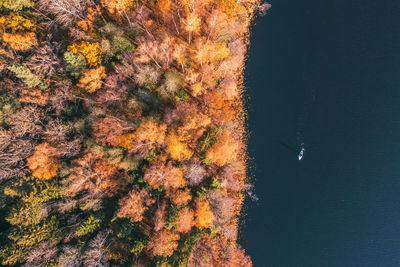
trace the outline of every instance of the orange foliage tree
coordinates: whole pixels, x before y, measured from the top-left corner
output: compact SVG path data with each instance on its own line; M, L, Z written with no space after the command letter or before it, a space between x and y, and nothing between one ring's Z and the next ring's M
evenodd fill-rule
M245 253L244 249L241 249L236 247L231 251L229 259L226 266L235 267L252 267L252 262L250 258L251 257L246 256Z
M162 163L152 165L146 169L144 177L145 182L146 182L151 186L156 189L160 186L162 186L167 190L177 189L185 186L187 183L183 176L183 172L179 168L175 167L170 164L166 165Z
M179 233L167 230L163 230L159 231L154 233L154 234L148 244L147 248L150 252L152 256L162 256L164 257L171 256L173 253L178 247L178 241L180 237Z
M168 136L167 135L166 144L167 146L166 151L170 156L173 160L181 161L185 160L190 159L193 154L193 152L188 146L184 139L183 141L181 136L174 132L170 132Z
M147 121L141 123L138 129L133 133L128 133L121 136L120 140L118 145L126 149L131 153L133 153L139 158L145 158L147 155L150 149L156 148L164 143L166 128L168 127L164 124L159 124L153 121Z
M192 199L191 194L189 189L180 189L180 190L169 192L167 192L169 199L170 197L171 202L177 205L177 206L181 206L186 204Z
M178 232L182 233L186 233L189 232L194 225L194 211L186 207L186 208L181 209L179 212L178 219L176 222L177 228L176 228Z
M223 166L228 163L237 160L239 155L240 146L240 142L232 137L231 133L227 130L222 130L219 134L218 140L216 144L206 151L206 159L211 162L219 166Z
M33 46L36 46L38 43L35 32L27 32L25 33L3 33L2 37L3 37L4 42L5 42L10 45L11 48L17 51L25 51L29 49Z
M80 79L78 84L77 85L82 88L83 88L90 93L93 93L102 87L102 81L106 76L106 70L104 66L99 66L98 68L90 69L86 70Z
M32 175L37 178L44 180L48 180L56 176L58 170L61 166L59 160L60 154L58 150L47 143L42 143L35 147L35 151L33 155L27 159L27 164L28 168L32 171Z
M20 93L21 95L18 100L21 102L29 103L33 103L38 105L40 106L44 106L47 104L48 100L48 93L44 92L41 90L32 88L32 89L27 90L27 89L22 90Z
M210 208L208 201L204 199L205 200L196 200L196 218L195 222L197 227L201 229L207 228L211 226L214 219L214 216Z
M166 130L167 128L166 124L159 124L155 122L151 121L145 121L147 122L142 122L137 130L136 129L135 136L137 140L137 141L160 145L164 143L165 135Z
M153 205L154 201L150 196L145 189L139 189L136 185L129 193L128 195L121 199L120 198L119 205L120 207L117 214L118 217L125 217L129 218L131 222L138 222L142 220L145 212L148 208L148 206Z
M129 11L129 10L135 6L135 1L133 0L101 0L101 4L108 12L112 17L118 20L119 20L122 15Z
M109 144L115 146L120 144L123 134L130 129L128 122L113 116L106 116L105 118L95 121L92 126L93 128L93 133L95 137L97 142L104 144Z
M97 7L90 7L88 8L86 18L77 22L77 24L81 29L85 31L90 32L94 30L94 22L96 22L101 14L101 12L99 6L95 6Z
M66 195L73 196L86 189L89 193L94 193L105 194L112 197L124 183L126 181L127 177L119 172L117 168L106 161L97 157L94 153L90 152L90 150L86 150L82 158L76 160L75 163L77 166L71 169L71 174L68 179L69 182Z

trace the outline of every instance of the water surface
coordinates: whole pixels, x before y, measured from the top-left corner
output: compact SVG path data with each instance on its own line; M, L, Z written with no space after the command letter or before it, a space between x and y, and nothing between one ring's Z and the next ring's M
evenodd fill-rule
M253 158L256 193L260 199L257 203L250 203L243 233L247 252L252 258L255 266L334 266L400 266L400 1L343 0L331 1L301 1L277 0L272 3L272 8L266 16L258 19L257 24L253 29L246 73L246 84L249 92L249 127L252 134L249 143L249 153ZM303 161L298 162L296 151L300 150L300 142L305 142L306 151Z

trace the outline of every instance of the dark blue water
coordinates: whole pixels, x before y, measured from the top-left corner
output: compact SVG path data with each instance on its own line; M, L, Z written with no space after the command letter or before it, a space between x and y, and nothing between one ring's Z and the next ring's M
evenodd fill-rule
M255 178L255 191L260 200L249 205L244 232L247 251L252 258L255 266L361 266L400 266L400 1L341 0L331 1L312 0L308 1L275 0L267 16L258 19L253 30L246 72L246 83L249 93L249 127L252 134L249 143L249 150L255 169L251 171ZM301 141L305 143L306 150L303 161L296 160Z

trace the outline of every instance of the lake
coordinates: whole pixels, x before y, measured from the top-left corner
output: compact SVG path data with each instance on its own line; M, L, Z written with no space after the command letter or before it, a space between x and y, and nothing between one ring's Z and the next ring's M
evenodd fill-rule
M252 32L245 81L248 92L249 129L251 133L248 150L252 158L249 173L254 178L255 192L259 198L258 202L248 202L242 233L244 245L255 266L335 266L400 266L400 1L343 0L331 1L300 1L278 0L271 3L272 7L266 16L258 18ZM296 160L301 147L304 142L305 151L303 161Z

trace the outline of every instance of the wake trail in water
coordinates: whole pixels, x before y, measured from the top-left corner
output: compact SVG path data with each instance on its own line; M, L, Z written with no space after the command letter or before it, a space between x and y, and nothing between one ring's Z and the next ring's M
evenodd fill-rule
M304 148L308 146L306 141L305 134L309 121L313 104L316 102L317 97L315 88L310 88L312 89L306 90L306 94L304 102L302 106L302 108L298 114L296 129L296 144L298 148Z

